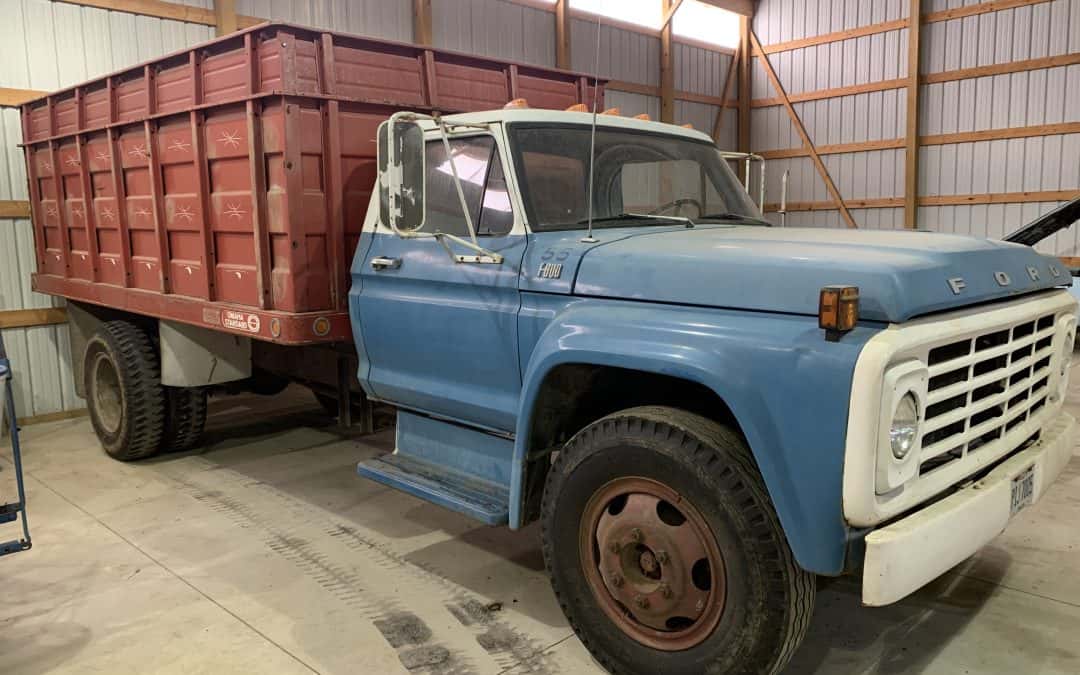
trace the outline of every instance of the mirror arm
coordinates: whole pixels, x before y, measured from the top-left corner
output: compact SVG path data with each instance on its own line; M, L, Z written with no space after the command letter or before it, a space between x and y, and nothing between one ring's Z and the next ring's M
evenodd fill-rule
M505 258L499 254L488 250L465 239L447 233L437 232L433 235L441 244L455 263L501 264ZM476 252L479 255L463 255L455 254L448 244L447 240Z
M402 239L436 239L443 247L454 262L459 263L500 264L505 260L502 255L484 248L468 240L451 234L440 232L414 232L406 231L399 234ZM454 253L447 242L452 242L477 253L477 255L462 255Z
M440 135L446 156L451 169L454 184L467 225L474 250L478 250L482 251L477 240L476 231L467 204L459 176L449 143L447 130L445 125L440 116L436 116L435 121L439 125Z

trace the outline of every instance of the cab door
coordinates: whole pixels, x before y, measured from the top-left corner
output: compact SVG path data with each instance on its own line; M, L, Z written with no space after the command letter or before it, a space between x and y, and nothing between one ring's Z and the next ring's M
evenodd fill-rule
M360 290L356 301L368 366L367 385L378 398L406 407L443 416L485 428L509 432L514 429L521 382L518 364L517 315L520 306L518 280L526 243L523 221L515 217L505 178L503 152L493 136L486 133L451 139L451 151L481 245L504 256L501 264L456 263L439 241L430 238L402 239L383 224L377 224L360 271ZM442 141L437 139L426 142L426 218L422 231L450 233L468 239L468 230Z

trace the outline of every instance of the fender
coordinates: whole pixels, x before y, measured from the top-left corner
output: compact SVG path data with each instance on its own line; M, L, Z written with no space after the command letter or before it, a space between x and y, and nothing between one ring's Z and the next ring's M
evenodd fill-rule
M633 369L676 377L706 386L726 402L739 424L760 469L776 512L798 563L807 571L834 576L843 571L849 531L842 513L842 476L849 401L855 362L864 345L883 326L860 326L835 343L827 342L813 317L610 300L524 295L522 308L522 354L531 354L525 369L514 451L510 519L512 528L521 525L523 492L521 482L536 400L546 375L559 365L577 363ZM534 346L523 344L535 334Z

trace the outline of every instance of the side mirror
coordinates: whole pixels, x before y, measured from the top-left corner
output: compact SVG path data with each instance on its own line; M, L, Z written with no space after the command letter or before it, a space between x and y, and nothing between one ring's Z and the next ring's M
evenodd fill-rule
M425 224L425 146L423 129L415 121L399 119L396 114L378 127L377 149L378 181L380 212L380 221L400 235L418 230Z

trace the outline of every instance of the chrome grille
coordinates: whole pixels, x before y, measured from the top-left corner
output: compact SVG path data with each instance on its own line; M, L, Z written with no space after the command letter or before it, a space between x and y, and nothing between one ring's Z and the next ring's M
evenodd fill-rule
M1045 410L1052 370L1055 314L1048 314L1019 321L1015 324L943 344L930 349L925 358L929 371L928 391L919 475L924 476L980 451L1026 422L1038 419Z

